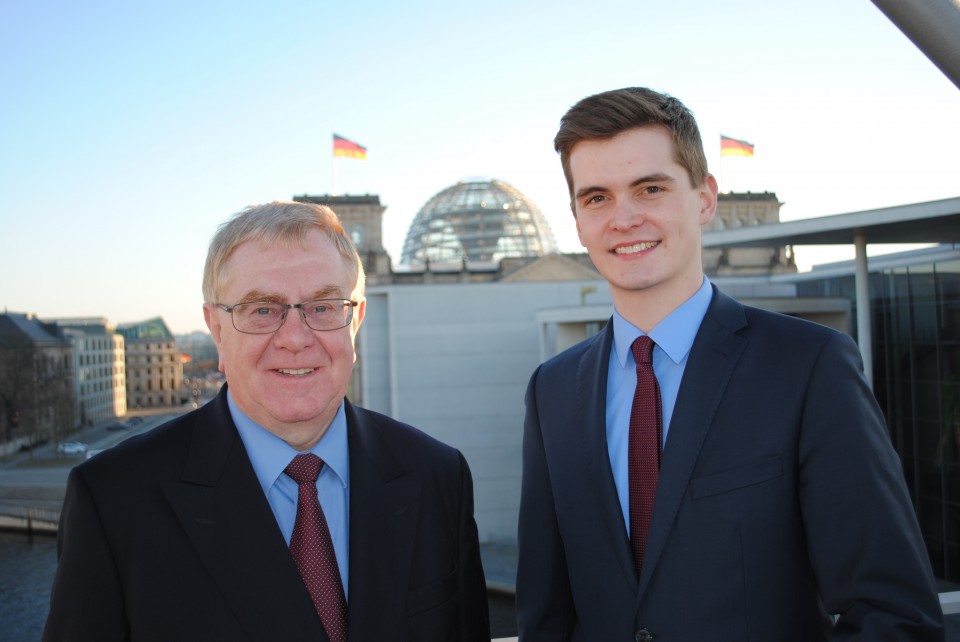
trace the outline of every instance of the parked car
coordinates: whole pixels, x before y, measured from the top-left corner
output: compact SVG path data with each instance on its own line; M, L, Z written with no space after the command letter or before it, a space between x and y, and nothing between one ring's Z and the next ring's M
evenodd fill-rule
M68 455L82 455L88 450L88 446L81 442L74 442L64 442L58 445L57 449L58 453Z
M126 430L131 427L123 422L114 422L105 428L109 431Z

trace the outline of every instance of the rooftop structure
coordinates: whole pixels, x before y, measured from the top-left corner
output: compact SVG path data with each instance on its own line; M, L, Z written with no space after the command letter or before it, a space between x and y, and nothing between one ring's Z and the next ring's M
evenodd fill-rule
M117 333L122 335L129 340L164 339L162 340L173 339L173 335L168 328L162 318L157 317L149 320L138 322L119 324L116 329Z
M523 257L537 257L557 252L557 246L551 228L537 206L518 190L505 182L497 180L473 179L460 182L441 191L428 200L413 220L407 234L400 263L405 265L422 266L430 263L495 264L504 258Z

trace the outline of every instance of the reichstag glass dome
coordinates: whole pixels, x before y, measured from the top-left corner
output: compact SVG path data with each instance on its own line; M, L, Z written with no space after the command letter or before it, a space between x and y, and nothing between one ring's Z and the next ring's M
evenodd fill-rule
M434 195L420 210L411 224L405 240L400 263L408 265L422 265L426 263L481 263L492 264L509 257L534 257L556 252L557 246L550 226L536 205L511 185L497 180L470 179L458 183Z

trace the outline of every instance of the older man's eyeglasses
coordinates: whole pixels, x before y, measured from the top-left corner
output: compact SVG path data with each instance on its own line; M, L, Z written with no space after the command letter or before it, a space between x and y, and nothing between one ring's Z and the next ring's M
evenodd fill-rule
M295 304L258 301L235 304L231 306L220 304L215 304L231 315L233 325L237 331L249 334L267 334L276 332L281 328L290 309L297 309L306 325L313 330L320 331L336 330L347 326L351 323L354 309L359 302L345 299L317 299Z

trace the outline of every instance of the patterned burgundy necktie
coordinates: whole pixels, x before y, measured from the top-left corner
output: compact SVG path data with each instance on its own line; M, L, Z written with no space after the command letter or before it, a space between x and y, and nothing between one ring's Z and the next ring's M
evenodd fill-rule
M302 454L295 457L284 472L299 484L296 519L290 545L290 550L331 642L347 642L346 607L346 600L330 533L318 497L316 482L324 463L319 457L313 454Z
M662 411L660 389L652 366L652 354L654 343L648 336L641 336L631 345L637 371L637 384L630 417L629 438L630 539L638 578L642 567L661 458L662 432Z

